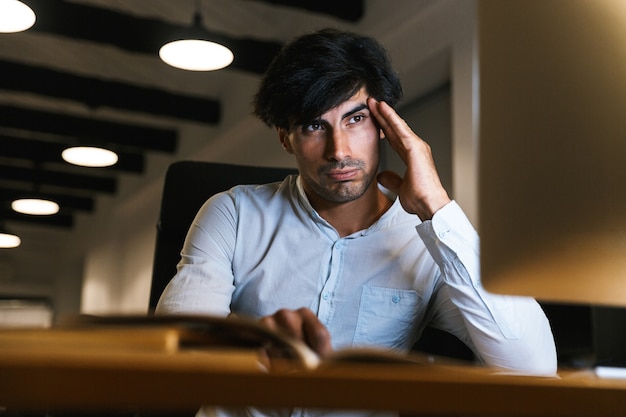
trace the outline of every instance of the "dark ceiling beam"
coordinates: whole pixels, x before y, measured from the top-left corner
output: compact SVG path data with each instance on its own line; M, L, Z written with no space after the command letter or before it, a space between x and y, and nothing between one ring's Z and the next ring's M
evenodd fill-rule
M104 106L157 115L184 119L202 123L217 124L220 118L220 105L218 101L211 99L171 93L161 90L136 86L130 84L85 77L33 66L0 60L0 89L11 91L26 92L81 102L93 108Z
M42 32L70 38L111 45L126 51L157 56L159 48L165 43L176 38L176 33L184 31L191 25L191 12L188 26L172 24L159 20L128 15L112 10L58 0L26 0L38 16L36 23L31 30L35 32ZM278 42L264 41L252 38L235 38L206 30L212 39L227 46L233 51L235 58L229 69L236 69L259 74L263 73L282 45Z
M364 0L317 0L313 1L291 0L259 0L261 2L307 10L316 13L320 13L330 15L340 19L355 22L359 21L364 15L365 11Z
M53 226L67 228L71 228L74 223L73 215L59 212L59 213L53 215L39 216L29 215L18 213L12 210L7 210L0 207L0 218L4 221L10 221L27 223L45 226Z
M57 163L72 166L63 160L61 156L62 151L73 144L23 138L0 134L1 152L0 156L30 161L36 164L48 162ZM114 165L105 169L110 170L138 173L142 173L145 165L145 159L142 153L118 152L118 162Z
M110 177L62 172L48 169L29 168L0 164L0 178L3 180L17 182L26 182L32 185L36 189L45 186L53 186L80 191L97 192L112 194L116 192L117 184L116 178Z
M177 133L176 129L157 128L91 118L74 116L15 107L0 104L0 126L69 137L77 139L75 145L87 145L108 147L115 151L119 150L131 152L137 150L166 152L171 153L175 152L177 145Z

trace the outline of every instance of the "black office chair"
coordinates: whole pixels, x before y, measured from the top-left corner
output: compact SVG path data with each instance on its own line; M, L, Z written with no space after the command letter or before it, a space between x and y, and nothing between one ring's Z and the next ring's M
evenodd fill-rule
M149 305L150 312L154 310L163 290L176 272L176 266L180 259L180 254L187 231L197 212L204 202L212 195L240 184L260 184L283 180L287 175L297 173L297 169L247 166L193 161L180 161L174 163L168 168L165 179L159 218L157 225L156 245L153 265L152 282Z

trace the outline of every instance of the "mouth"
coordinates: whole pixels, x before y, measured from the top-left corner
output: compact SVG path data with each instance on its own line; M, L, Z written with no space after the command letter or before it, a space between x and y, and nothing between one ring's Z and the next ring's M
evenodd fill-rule
M331 170L328 172L326 174L329 179L336 182L350 181L356 178L359 170L357 169L345 169L341 170Z

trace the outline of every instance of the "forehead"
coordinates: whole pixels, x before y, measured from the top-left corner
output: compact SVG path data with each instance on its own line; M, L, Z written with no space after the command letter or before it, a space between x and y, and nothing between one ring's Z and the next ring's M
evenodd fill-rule
M337 105L321 115L320 116L321 119L325 119L333 116L336 117L337 115L344 116L346 112L352 111L356 108L366 105L369 95L366 89L363 87L356 93L351 97Z

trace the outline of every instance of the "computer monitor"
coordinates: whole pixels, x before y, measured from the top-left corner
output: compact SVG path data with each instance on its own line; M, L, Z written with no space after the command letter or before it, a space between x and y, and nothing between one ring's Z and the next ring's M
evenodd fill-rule
M516 0L477 0L479 67L479 230L481 237L481 274L485 289L498 293L529 295L544 301L609 306L626 306L626 0L560 0L538 1Z

